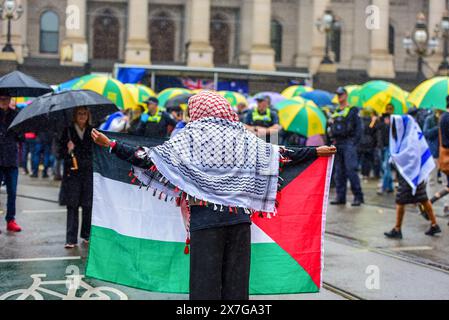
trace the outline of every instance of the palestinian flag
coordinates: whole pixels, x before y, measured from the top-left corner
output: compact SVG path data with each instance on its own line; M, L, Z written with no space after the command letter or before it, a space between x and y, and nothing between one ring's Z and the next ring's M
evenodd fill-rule
M153 191L131 184L131 178L127 177L131 165L106 152L108 151L97 146L94 151L94 195L91 237L86 275L90 277L150 291L172 293L189 293L189 256L184 253L186 232L180 208L176 206L174 201L165 201L153 196ZM322 283L323 257L323 244L325 217L332 166L332 158L320 158L314 161L287 168L281 174L285 181L281 194L277 215L270 219L253 216L252 233L250 285L250 293L254 295L271 294L285 294L318 292ZM153 146L162 142L124 135L107 133L118 140L137 145Z

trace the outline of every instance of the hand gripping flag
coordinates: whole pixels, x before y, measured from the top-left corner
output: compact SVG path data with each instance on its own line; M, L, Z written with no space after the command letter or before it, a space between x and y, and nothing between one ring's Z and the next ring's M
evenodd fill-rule
M161 200L153 196L153 190L147 190L131 183L131 179L128 175L130 165L114 156L107 153L107 150L95 146L94 155L94 198L91 237L86 275L95 278L132 287L155 292L176 293L189 293L189 255L184 253L185 243L185 228L181 210L171 199ZM253 215L251 230L252 243L251 250L250 293L254 295L271 294L286 294L318 292L322 284L324 227L333 158L319 158L316 160L285 168L281 174L284 181L277 215L270 219ZM112 133L107 133L113 138L135 145L154 146L163 142Z

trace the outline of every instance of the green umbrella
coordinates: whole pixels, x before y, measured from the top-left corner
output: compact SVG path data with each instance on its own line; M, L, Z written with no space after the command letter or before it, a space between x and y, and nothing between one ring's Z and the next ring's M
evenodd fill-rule
M436 77L425 81L412 91L408 97L408 101L413 104L417 107L426 109L435 108L440 109L446 112L446 98L449 94L449 77Z
M311 101L297 97L293 100L285 100L279 103L275 106L278 111L280 124L287 131L297 133L303 136L308 137L325 134L326 128L326 117L317 105Z

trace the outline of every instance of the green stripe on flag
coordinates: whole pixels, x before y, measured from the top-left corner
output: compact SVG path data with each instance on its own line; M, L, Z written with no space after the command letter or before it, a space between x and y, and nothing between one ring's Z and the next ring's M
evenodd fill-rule
M184 242L170 242L141 239L122 235L112 230L92 225L91 240L86 275L97 279L155 292L172 293L189 293L189 255L184 254ZM291 256L275 243L254 243L251 247L250 295L311 293L319 291L309 275Z

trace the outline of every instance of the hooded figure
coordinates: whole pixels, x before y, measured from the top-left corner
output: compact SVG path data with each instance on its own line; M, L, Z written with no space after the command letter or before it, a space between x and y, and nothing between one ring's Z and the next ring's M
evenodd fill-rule
M94 130L93 137L97 144L110 147L110 151L120 158L133 164L133 174L143 185L159 191L165 195L159 198L175 197L184 214L188 234L186 245L190 245L190 299L212 300L229 300L236 299L245 300L249 298L249 283L251 236L250 232L251 214L271 215L276 213L276 201L279 173L279 162L281 158L285 161L288 151L264 141L246 129L226 99L213 92L204 91L190 98L188 105L190 121L179 133L163 144L154 148L134 147L111 140ZM316 157L319 152L314 147L293 152L287 155L303 161ZM322 156L335 154L335 148L324 147Z

